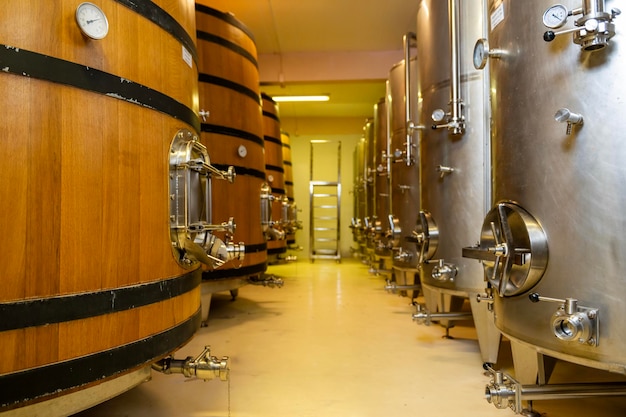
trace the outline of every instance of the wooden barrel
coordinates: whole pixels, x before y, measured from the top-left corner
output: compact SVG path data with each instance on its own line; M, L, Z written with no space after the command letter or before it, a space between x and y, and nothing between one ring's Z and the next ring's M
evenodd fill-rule
M100 402L146 380L151 362L167 355L191 338L200 324L200 274L198 268L183 268L173 257L170 238L168 182L168 155L171 142L180 128L199 131L200 124L194 99L197 95L197 70L195 62L195 21L192 1L127 1L101 0L97 3L108 17L108 35L99 41L82 35L75 18L76 0L42 1L4 0L2 9L3 23L0 27L0 102L2 146L0 150L0 205L1 209L0 272L0 358L0 411L39 415L33 407L46 408L49 415L68 415Z
M214 223L220 223L233 217L237 225L233 241L245 243L245 256L244 261L234 260L216 270L203 272L203 280L211 291L233 290L247 283L248 277L261 275L267 268L267 246L261 223L261 188L265 178L263 127L256 45L252 34L243 24L231 15L196 3L196 12L199 64L199 94L200 108L210 113L202 123L201 141L207 147L213 165L221 169L234 166L237 177L233 184L218 180L213 181L212 215Z
M275 199L272 205L272 220L276 223L276 227L282 227L282 205L286 195L286 188L283 159L283 151L282 147L280 122L277 103L269 96L262 93L262 102L263 130L265 146L265 163L266 177ZM275 263L282 254L286 253L287 247L286 239L268 241L268 263Z
M286 243L288 247L292 247L296 245L296 240L295 231L297 219L294 191L293 168L292 162L291 141L289 134L285 132L281 132L281 137L284 173L285 185L285 195L289 204L287 220L290 222L286 236Z

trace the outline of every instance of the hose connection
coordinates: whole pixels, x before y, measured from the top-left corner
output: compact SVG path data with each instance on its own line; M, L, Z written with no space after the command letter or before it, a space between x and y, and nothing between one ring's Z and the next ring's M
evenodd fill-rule
M195 358L190 356L183 360L174 359L171 355L153 364L152 369L167 375L176 374L182 374L188 378L197 378L206 381L212 380L218 378L222 381L227 381L229 378L229 357L224 356L220 359L210 355L210 346L206 346L202 353Z

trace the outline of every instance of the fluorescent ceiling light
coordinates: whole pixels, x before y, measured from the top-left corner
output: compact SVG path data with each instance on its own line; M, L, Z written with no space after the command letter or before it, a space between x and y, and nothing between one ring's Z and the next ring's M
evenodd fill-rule
M272 96L272 99L277 102L307 102L305 101L313 102L317 101L318 102L329 101L329 95L304 95L300 96L292 95L282 96L276 95L278 96Z

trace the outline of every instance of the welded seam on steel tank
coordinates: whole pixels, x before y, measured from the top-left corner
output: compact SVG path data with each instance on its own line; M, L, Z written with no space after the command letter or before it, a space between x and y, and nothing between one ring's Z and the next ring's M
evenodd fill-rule
M210 124L206 123L201 123L201 130L202 132L234 137L252 142L264 147L265 144L263 138L260 137L249 132L238 129L232 128L226 126Z
M151 1L147 0L114 0L144 17L152 22L171 35L183 45L191 54L197 65L198 62L198 54L194 41L182 26L171 15Z
M195 131L200 132L200 123L199 116L190 108L163 93L122 77L93 68L51 56L45 55L11 46L0 44L0 71L23 76L30 77L78 88L91 92L98 93L149 109L158 111L185 122L194 127Z
M208 74L204 73L199 73L199 81L205 83L211 84L226 88L245 95L253 99L256 104L260 106L260 95L256 92L243 85L230 80Z
M5 331L72 321L124 311L168 300L194 290L200 283L200 274L197 270L181 276L149 283L123 287L107 290L23 300L12 302L0 303L0 331Z
M255 56L248 51L246 49L235 43L223 38L216 35L199 30L198 29L196 33L198 40L207 41L221 46L226 48L236 53L249 61L258 69L258 62Z
M75 359L42 366L19 372L7 374L0 376L0 407L8 407L47 396L52 395L110 377L143 365L149 366L150 362L171 352L191 338L200 326L201 320L201 309L197 310L191 318L165 331L125 345Z

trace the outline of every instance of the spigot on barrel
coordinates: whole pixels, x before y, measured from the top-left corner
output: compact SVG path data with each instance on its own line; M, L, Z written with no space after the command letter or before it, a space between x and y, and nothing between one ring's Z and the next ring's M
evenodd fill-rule
M183 360L174 359L171 355L153 364L152 369L168 375L173 374L182 374L188 378L198 378L206 381L218 378L223 381L229 380L229 357L225 356L220 359L210 355L210 346L206 346L201 354L194 358L190 356Z

